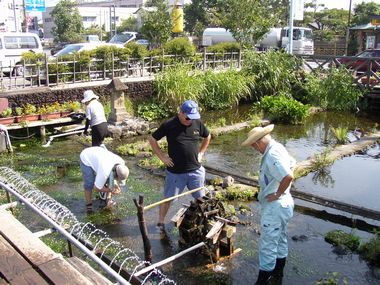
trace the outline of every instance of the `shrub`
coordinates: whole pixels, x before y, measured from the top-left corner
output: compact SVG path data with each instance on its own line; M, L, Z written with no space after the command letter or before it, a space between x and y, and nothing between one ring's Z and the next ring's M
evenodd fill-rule
M214 53L219 53L234 52L238 52L241 48L240 44L236 42L222 42L215 45L210 46L207 48L207 52Z
M198 102L201 95L205 89L204 82L201 75L200 71L191 71L190 67L180 64L178 64L173 67L168 67L164 72L158 73L154 82L156 91L158 96L158 99L168 107L174 110L176 110L180 104L186 100L192 99Z
M258 53L254 51L251 51L246 53L243 64L243 72L247 74L255 76L255 83L252 87L252 95L259 97L270 95L274 95L280 92L290 92L294 84L299 81L298 76L301 64L300 59L281 51L271 51L263 53Z
M136 44L137 43L133 42L127 44L124 46L130 50L130 56L133 58L139 59L143 59L144 57L148 56L149 52L147 48L145 46Z
M347 142L348 128L346 127L342 127L334 128L332 127L331 129L333 133L337 140L337 143L340 144L345 144Z
M295 124L302 122L309 114L308 106L301 103L291 98L289 98L282 93L278 96L266 96L261 99L261 101L256 103L251 111L253 114L257 109L264 112L264 113L271 121L275 122L279 122Z
M186 57L190 57L194 55L195 51L195 46L191 43L187 37L179 37L165 43L164 47L165 51L166 54L175 55Z
M156 100L148 102L143 102L142 104L138 105L138 111L137 109L138 116L148 121L152 121L163 118L168 117L168 115L172 113L171 109L169 108L164 104L160 101Z
M10 117L12 114L12 108L7 108L1 112L1 117Z
M363 93L358 86L354 84L354 78L343 68L332 68L327 74L321 73L307 75L305 85L311 103L326 109L331 110L343 111L355 109L359 100L363 95Z
M249 97L250 91L249 84L247 78L241 73L233 70L229 70L225 72L216 73L213 71L208 71L202 76L204 80L205 91L202 95L200 100L203 106L204 106L208 109L223 109L232 107L239 104L240 99Z

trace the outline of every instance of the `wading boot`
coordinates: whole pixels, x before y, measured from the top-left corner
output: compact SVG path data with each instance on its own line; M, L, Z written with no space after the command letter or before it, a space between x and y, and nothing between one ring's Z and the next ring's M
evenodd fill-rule
M272 273L274 271L267 271L259 270L259 273L258 278L255 284L256 285L268 285L271 283L269 283L271 279Z
M270 284L273 285L282 285L282 283L283 273L286 261L286 257L284 258L280 258L276 259L276 264L274 269L272 273L272 276Z

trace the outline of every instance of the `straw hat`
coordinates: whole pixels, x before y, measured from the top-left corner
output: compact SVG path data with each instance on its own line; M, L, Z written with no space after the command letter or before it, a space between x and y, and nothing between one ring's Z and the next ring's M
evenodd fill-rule
M127 166L126 165L118 164L116 167L116 171L117 177L120 183L120 186L124 186L129 175L129 170Z
M256 127L254 128L248 133L247 138L242 144L242 146L251 146L252 144L271 132L274 128L274 126L275 125L271 124L265 127Z
M86 90L83 95L84 95L84 97L81 102L84 103L91 101L92 99L96 99L100 98L96 95L95 94L92 90Z

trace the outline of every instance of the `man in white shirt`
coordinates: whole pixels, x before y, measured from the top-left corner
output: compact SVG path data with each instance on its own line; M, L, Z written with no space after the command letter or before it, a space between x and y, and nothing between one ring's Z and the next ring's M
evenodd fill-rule
M124 161L121 157L109 151L102 147L94 146L96 147L89 147L83 150L80 155L80 163L83 176L86 205L88 211L92 211L92 191L103 192L107 194L107 198L108 204L105 206L110 207L115 204L112 200L112 194L116 194L120 193L120 186L124 186L129 174L129 170Z

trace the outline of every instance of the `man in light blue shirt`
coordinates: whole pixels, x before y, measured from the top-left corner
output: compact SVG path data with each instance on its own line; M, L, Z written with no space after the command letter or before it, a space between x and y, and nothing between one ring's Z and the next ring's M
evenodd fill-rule
M261 234L259 244L259 275L255 285L267 284L272 279L276 279L278 283L275 284L281 284L286 258L288 254L287 235L287 226L289 219L293 216L294 202L290 192L291 183L293 179L293 171L295 164L295 160L288 153L284 146L271 138L270 133L273 129L275 125L269 125L266 127L258 127L254 128L249 132L248 137L242 144L244 146L250 146L261 153L263 156L261 161L259 178L260 190L258 198L261 208Z

